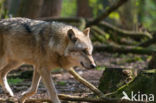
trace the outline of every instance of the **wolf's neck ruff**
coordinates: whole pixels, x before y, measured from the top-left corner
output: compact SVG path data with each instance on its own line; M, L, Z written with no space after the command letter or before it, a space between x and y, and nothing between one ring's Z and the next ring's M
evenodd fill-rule
M58 57L57 61L60 68L63 68L63 66L61 62L61 58L62 56L58 54L57 55L57 59Z

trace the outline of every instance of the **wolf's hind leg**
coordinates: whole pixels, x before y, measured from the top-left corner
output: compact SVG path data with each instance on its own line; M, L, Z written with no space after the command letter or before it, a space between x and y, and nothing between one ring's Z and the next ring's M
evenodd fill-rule
M36 69L35 69L33 74L32 83L31 87L25 92L23 93L21 98L19 100L20 103L24 103L26 98L30 97L31 96L36 93L40 82L41 77L40 76Z
M18 66L18 63L14 61L13 61L11 62L10 62L0 70L0 83L2 87L2 88L4 91L5 92L10 96L14 96L14 95L7 81L7 75L9 71L10 73L10 71Z

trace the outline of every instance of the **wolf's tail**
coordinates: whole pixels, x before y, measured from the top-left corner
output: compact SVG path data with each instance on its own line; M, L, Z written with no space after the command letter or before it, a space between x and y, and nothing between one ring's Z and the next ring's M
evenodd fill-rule
M4 52L3 45L4 47L3 42L4 44L3 40L3 36L4 35L0 34L0 57L3 56Z

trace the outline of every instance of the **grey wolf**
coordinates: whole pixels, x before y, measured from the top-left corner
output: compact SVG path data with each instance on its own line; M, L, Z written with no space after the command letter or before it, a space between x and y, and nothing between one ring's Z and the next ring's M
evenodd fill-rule
M7 74L12 70L18 67L23 64L31 64L34 68L34 72L31 86L29 90L23 93L21 99L20 97L19 102L24 103L25 99L30 96L34 94L37 90L41 77L44 84L48 91L50 98L53 103L61 103L58 97L53 81L51 77L51 70L57 68L62 68L68 71L71 68L75 66L81 66L85 68L95 68L96 66L93 59L92 54L93 47L90 38L89 39L90 28L87 28L83 31L81 31L76 28L72 26L61 23L55 22L49 22L37 20L33 20L25 18L12 18L8 19L4 19L0 21L0 84L5 92L11 96L15 96L12 91L8 84L7 79Z

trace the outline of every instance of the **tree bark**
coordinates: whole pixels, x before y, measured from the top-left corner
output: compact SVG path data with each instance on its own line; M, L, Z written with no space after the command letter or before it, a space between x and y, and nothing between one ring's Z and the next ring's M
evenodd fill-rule
M61 13L62 4L62 0L44 0L40 14L40 17L60 17Z
M138 23L137 18L136 7L135 3L136 5L136 1L130 0L128 1L126 1L128 2L124 4L118 11L119 11L120 19L120 23L122 28L128 30L132 30L136 31L137 29L137 21Z
M89 5L89 0L77 0L77 16L79 17L83 17L88 18L92 17L92 10L90 6Z
M33 19L38 17L39 15L40 10L43 2L43 0L22 0L20 4L20 6L18 12L16 16L25 17L27 17Z

